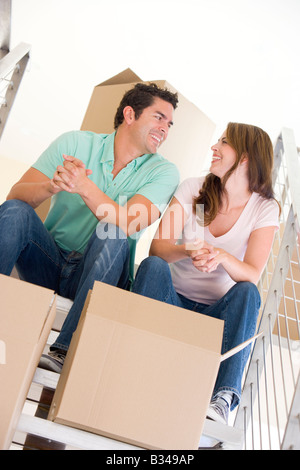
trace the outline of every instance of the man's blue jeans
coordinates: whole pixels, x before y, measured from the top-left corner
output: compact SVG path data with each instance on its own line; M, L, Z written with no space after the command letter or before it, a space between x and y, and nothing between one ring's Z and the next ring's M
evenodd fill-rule
M134 292L172 305L191 310L219 319L224 320L224 330L222 348L222 354L226 352L250 338L255 334L257 318L260 305L260 295L255 285L249 282L238 282L218 301L211 306L195 302L177 293L174 288L168 263L158 257L153 256L145 259L141 264L136 275L132 290ZM213 394L214 397L219 391L231 391L235 395L231 407L232 411L237 406L240 400L242 375L252 346L248 347L221 363Z
M95 280L126 289L129 282L129 247L126 235L118 227L107 224L106 228L107 238L103 239L98 238L96 232L92 236L83 254L76 252L70 252L60 249L31 206L24 202L17 200L10 200L0 205L0 273L9 275L15 265L21 279L53 290L62 296L74 301L60 333L52 348L58 348L68 350L72 335L76 328L89 290L93 288Z

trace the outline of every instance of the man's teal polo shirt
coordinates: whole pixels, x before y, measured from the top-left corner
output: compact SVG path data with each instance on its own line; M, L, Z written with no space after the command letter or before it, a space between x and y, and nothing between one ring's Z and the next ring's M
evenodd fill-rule
M150 200L162 212L172 196L179 182L179 174L176 166L158 154L147 154L133 160L113 178L112 172L114 163L114 144L115 134L100 134L84 131L72 131L62 135L50 145L33 166L51 179L58 165L63 164L63 154L71 155L81 160L93 173L89 177L104 193L120 205L124 205L128 200L136 194L141 194ZM50 209L44 225L53 236L58 246L67 251L76 251L82 253L99 222L78 194L72 194L62 191L52 197ZM131 278L133 273L135 251L136 243L141 233L128 238L131 254Z

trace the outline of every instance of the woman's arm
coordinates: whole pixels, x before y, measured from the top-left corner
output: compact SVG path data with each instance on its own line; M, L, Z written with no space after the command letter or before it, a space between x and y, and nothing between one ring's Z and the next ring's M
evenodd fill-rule
M228 274L235 282L246 281L257 283L266 264L270 253L276 229L276 227L271 226L258 229L253 231L250 236L245 256L243 261L239 260L232 255L221 249L215 247L215 251L219 253L212 259L207 259L208 255L196 256L193 257L193 263L196 268L203 272L212 272L221 264Z
M183 207L175 197L173 197L170 204L165 213L162 219L152 242L150 249L150 256L158 256L170 263L176 262L182 259L191 257L193 255L203 255L203 254L213 250L213 248L203 242L200 247L192 251L190 247L184 244L176 244L182 235L184 226L187 219L187 213L185 212Z

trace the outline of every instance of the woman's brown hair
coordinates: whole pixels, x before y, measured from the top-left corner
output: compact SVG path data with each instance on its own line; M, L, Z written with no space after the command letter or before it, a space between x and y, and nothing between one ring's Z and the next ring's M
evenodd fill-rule
M222 196L226 194L225 186L228 179L238 166L243 157L247 156L248 160L248 172L249 188L251 192L256 192L266 199L270 199L274 198L272 183L273 153L273 147L270 138L266 132L255 126L237 123L229 123L226 130L226 138L227 142L236 152L236 160L234 164L231 168L225 175L222 180L211 173L207 175L198 196L194 200L193 208L195 213L200 204L204 209L204 226L209 225L215 218L219 210L222 200Z

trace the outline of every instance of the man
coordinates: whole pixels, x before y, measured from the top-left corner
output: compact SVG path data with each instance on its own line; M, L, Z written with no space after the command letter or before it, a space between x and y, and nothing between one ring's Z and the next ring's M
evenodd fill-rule
M154 85L137 84L134 88L125 94L116 113L114 134L106 135L80 131L69 132L56 139L36 162L11 189L6 201L0 208L0 272L9 275L15 264L21 279L53 289L59 294L74 301L56 342L51 346L49 354L42 357L41 365L60 373L73 333L77 326L87 294L96 280L127 289L133 277L135 246L140 233L158 218L178 185L179 177L177 168L157 153L158 148L166 139L173 120L173 114L178 102L177 95ZM50 209L44 225L33 210L49 197L52 197Z

